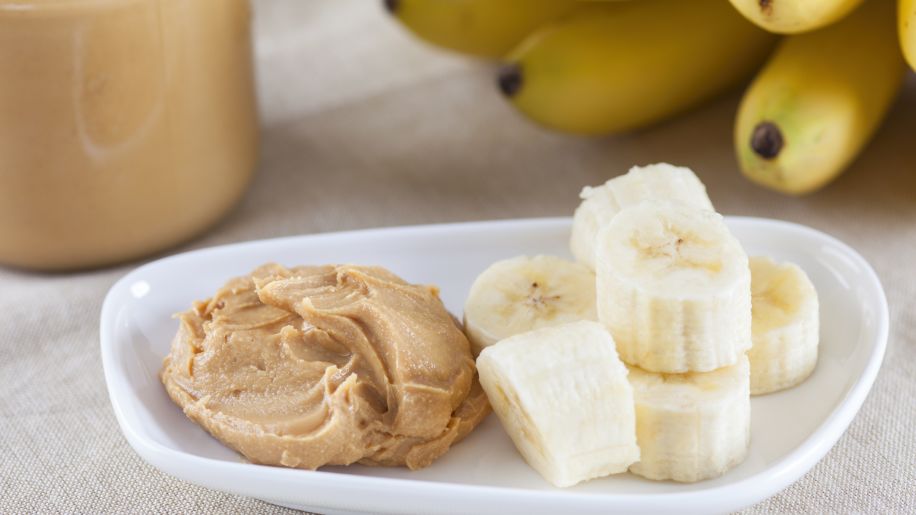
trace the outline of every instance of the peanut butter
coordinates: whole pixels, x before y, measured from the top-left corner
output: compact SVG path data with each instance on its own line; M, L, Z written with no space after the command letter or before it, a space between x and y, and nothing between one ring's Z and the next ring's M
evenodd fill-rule
M231 280L210 299L179 315L180 327L160 375L169 394L191 419L253 462L311 469L326 465L367 464L421 468L427 466L467 434L489 413L489 406L477 378L467 339L440 301L434 288L409 284L387 270L378 267L332 266L285 268L278 265L264 265L248 276Z
M240 198L249 180L256 159L257 133L250 44L250 14L247 0L0 0L0 263L39 269L62 269L101 265L136 257L174 245L212 224Z

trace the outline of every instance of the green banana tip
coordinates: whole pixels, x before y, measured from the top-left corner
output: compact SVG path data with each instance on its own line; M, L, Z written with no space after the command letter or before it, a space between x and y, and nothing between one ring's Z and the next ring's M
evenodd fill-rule
M389 13L394 14L397 12L399 5L399 0L383 0L383 4L385 8Z
M780 129L775 123L768 121L762 121L756 125L751 135L750 146L755 153L762 158L768 160L776 158L779 154L784 145L784 139Z
M516 63L507 63L500 67L497 74L497 83L500 90L505 96L510 97L514 96L521 88L523 80L521 67Z

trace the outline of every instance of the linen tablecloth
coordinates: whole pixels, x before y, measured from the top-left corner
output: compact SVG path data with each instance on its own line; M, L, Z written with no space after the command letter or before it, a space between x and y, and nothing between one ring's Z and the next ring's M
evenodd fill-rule
M167 253L243 240L370 227L475 220L571 215L581 186L600 183L636 164L666 161L692 167L704 181L717 208L725 214L772 217L806 224L834 235L854 246L873 264L884 283L891 308L891 334L886 358L873 390L845 436L813 470L783 492L753 507L748 512L916 512L916 179L916 83L912 76L900 101L870 147L842 177L819 194L792 199L753 186L738 174L730 140L739 91L671 121L628 136L586 139L554 134L527 123L500 98L493 84L493 66L433 49L411 38L385 15L378 2L366 0L255 0L256 51L263 140L262 159L249 193L230 215L204 235ZM0 269L0 493L0 512L144 513L148 512L281 513L287 510L254 500L203 489L164 475L141 461L120 434L105 390L99 353L98 318L103 298L110 285L139 262L108 269L66 274L40 274Z

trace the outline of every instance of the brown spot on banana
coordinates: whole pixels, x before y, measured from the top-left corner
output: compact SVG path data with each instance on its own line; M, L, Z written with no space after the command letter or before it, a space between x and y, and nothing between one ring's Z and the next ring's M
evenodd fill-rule
M758 4L760 8L760 10L763 14L768 15L772 13L772 6L773 0L758 0Z

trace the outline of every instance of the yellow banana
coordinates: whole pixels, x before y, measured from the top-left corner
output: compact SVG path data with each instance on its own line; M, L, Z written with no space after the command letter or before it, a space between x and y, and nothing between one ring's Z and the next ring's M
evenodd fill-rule
M453 50L478 56L497 58L502 57L527 35L538 27L570 10L577 3L573 0L384 0L385 8L413 33L425 41Z
M910 67L916 70L916 0L899 0L898 7L898 30L903 53Z
M747 18L759 26L771 32L786 34L793 34L813 30L833 23L843 18L861 4L863 0L730 0L734 7Z
M499 75L499 88L523 114L544 125L562 131L585 134L607 134L643 127L694 106L748 78L764 61L776 39L744 19L722 0L639 0L584 5L528 37L511 55Z
M901 86L905 67L898 48L894 30L894 3L890 0L870 0L844 20L824 29L786 38L745 94L738 111L735 132L736 152L742 172L753 181L785 193L804 194L820 188L845 169L869 140L889 109Z

